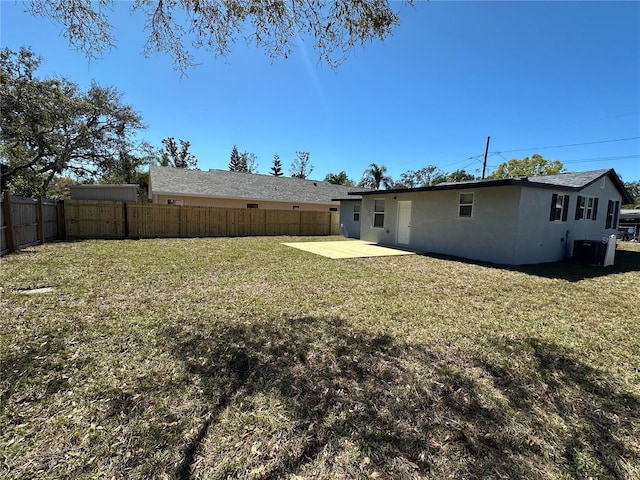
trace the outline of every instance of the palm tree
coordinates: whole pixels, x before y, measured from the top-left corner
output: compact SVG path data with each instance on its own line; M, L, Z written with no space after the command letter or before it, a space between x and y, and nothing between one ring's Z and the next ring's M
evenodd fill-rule
M387 167L383 165L379 166L373 162L363 174L363 177L360 183L361 186L365 186L376 190L380 189L381 184L386 188L390 188L394 181L386 174L387 170Z
M326 176L324 181L332 184L349 186L353 186L353 182L349 178L345 171L342 171L338 173L328 173Z

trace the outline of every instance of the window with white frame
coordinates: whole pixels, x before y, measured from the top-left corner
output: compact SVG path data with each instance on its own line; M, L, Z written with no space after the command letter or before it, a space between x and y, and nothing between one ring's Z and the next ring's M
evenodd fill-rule
M590 220L596 220L597 214L598 198L596 197L578 196L576 204L575 220L581 220L579 219Z
M550 215L549 221L566 221L568 216L568 209L570 197L569 195L562 195L554 193L552 197Z
M355 222L359 222L360 220L360 209L361 205L359 204L354 204L353 207L353 221Z
M474 197L474 193L459 193L459 202L458 217L472 217Z
M384 228L385 204L385 199L378 199L374 201L374 212L373 227L380 228Z

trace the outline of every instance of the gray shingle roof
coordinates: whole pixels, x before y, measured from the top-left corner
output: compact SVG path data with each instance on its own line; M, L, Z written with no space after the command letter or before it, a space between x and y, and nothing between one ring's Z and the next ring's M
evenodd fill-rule
M542 183L562 187L579 188L583 188L598 180L610 171L610 169L600 169L602 170L597 170L582 172L569 172L550 175L527 177L527 180L532 183Z
M361 190L355 187L349 187L322 182L281 176L277 177L269 175L241 173L222 170L214 170L204 171L150 166L150 195L167 195L243 199L308 203L333 203L332 199L346 197L348 193Z
M525 177L517 177L505 179L497 179L471 180L459 182L444 182L435 186L458 186L467 185L480 186L484 185L489 186L497 184L503 184L506 182L509 184L523 184L524 182L541 184L559 187L579 188L583 188L589 184L596 181L607 173L609 169L598 170L583 172L568 172L550 175L546 175Z
M459 182L451 182L438 184L433 186L410 189L384 190L389 193L412 191L428 191L471 188L480 187L489 187L510 185L535 186L546 188L558 188L572 190L580 190L606 176L612 180L622 195L623 203L630 203L632 200L619 178L613 169L603 169L583 172L569 172L542 176L520 177L504 179L496 179L474 180ZM367 192L361 194L366 195L376 192Z

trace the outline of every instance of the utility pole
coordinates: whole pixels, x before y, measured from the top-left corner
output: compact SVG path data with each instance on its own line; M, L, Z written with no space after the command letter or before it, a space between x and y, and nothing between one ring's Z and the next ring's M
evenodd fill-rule
M483 165L482 178L484 181L485 177L486 167L488 153L490 138L490 136L488 136L487 139L486 147L485 151Z

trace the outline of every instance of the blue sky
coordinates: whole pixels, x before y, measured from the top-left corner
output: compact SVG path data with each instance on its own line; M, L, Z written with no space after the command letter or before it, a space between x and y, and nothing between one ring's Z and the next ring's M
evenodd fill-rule
M186 78L173 69L170 57L158 53L147 59L142 54L146 37L140 17L130 17L127 2L119 2L112 15L118 46L92 62L70 47L55 23L24 13L23 1L0 1L0 44L14 50L29 45L42 59L39 77L64 76L86 89L93 80L104 86L114 86L123 93L123 100L141 114L148 128L141 136L158 148L167 136L190 141L200 169L227 168L232 147L257 154L259 173L269 173L275 152L280 155L286 175L297 151L308 151L314 169L310 177L321 180L329 172L345 171L356 182L370 163L385 165L394 180L403 172L435 164L447 173L461 168L479 176L487 137L491 136L487 172L504 160L537 154L562 162L571 172L613 167L627 181L640 180L640 2L419 2L413 7L396 4L402 23L387 40L356 48L337 70L319 63L310 43L300 42L289 59L270 60L263 51L239 41L226 59L198 52L195 59L202 64L188 71Z

